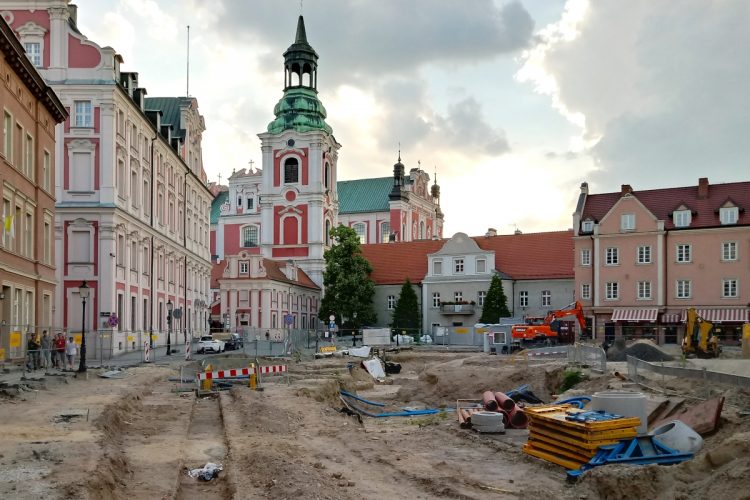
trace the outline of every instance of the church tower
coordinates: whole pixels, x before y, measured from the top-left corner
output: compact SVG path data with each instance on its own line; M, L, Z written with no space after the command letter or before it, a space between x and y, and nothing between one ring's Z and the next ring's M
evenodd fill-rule
M326 120L326 110L318 98L317 87L317 54L307 40L304 19L300 14L294 42L284 53L284 94L274 109L275 118L268 126L266 132L259 134L262 152L262 182L259 194L259 203L261 214L261 252L264 257L295 261L318 286L323 286L324 252L329 244L329 231L338 223L337 170L338 144Z

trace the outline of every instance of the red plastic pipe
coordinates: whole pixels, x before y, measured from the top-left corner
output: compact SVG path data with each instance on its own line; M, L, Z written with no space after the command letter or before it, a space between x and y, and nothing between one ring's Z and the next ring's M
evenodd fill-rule
M495 394L491 391L487 391L483 393L483 404L484 408L488 411L498 411L498 403L495 398Z
M494 397L499 407L511 413L516 407L515 402L509 397L505 394L501 392L495 392Z

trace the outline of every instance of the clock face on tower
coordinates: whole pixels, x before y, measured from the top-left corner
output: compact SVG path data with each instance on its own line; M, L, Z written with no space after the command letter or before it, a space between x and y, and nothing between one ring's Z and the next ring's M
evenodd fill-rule
M291 138L287 140L287 146L290 147L294 147L295 143L294 139L291 139Z

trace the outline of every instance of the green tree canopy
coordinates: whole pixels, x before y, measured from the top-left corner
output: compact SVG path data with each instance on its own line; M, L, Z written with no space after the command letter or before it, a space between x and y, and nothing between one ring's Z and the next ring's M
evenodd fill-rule
M507 298L503 289L501 280L499 274L494 274L492 278L491 283L484 302L482 314L480 320L481 323L491 324L499 322L499 318L512 316L507 305Z
M361 253L359 237L353 229L341 225L331 230L330 234L333 244L324 254L326 266L323 276L325 290L318 316L323 322L327 323L331 314L335 315L337 319L337 324L342 325L342 319L346 319L348 324L363 325L374 324L377 318L373 305L373 298L375 290L373 281L369 278L372 268L370 264ZM356 321L353 320L356 312Z
M399 329L418 329L420 325L420 315L417 295L408 278L401 289L393 314L392 321L392 327Z

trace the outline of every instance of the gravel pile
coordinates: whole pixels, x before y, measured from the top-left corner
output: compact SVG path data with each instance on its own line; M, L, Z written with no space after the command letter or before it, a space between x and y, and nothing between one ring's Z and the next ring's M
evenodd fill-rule
M673 360L673 357L663 351L656 345L650 341L637 341L623 349L615 343L607 352L607 359L610 361L626 361L626 356L631 356L648 362L661 361L668 361Z

